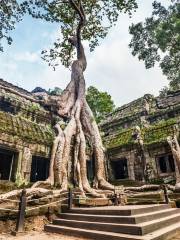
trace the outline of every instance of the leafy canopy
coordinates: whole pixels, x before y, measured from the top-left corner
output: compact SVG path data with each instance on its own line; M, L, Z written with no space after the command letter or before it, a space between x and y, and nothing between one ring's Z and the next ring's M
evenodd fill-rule
M82 1L82 4L86 18L86 23L83 29L81 39L89 41L90 50L93 51L98 44L100 39L105 38L110 28L117 22L119 14L123 12L127 13L131 15L133 10L137 8L136 0L75 0L31 0L27 1L13 0L3 0L4 6L8 5L10 9L7 14L5 7L0 7L1 20L5 19L6 26L0 23L0 33L7 32L12 29L17 21L21 20L22 15L26 13L30 14L32 17L44 19L48 21L55 22L59 23L60 31L60 36L54 44L53 48L49 51L43 51L43 58L51 64L55 66L58 64L57 59L60 59L64 65L68 66L73 56L73 50L70 45L68 41L69 37L74 35L76 31L78 25L79 17L76 12L73 8L71 3L72 1L78 6ZM6 37L4 33L0 35L0 40L4 37ZM11 43L11 40L7 42Z
M24 12L24 4L22 3L18 3L17 1L11 0L1 0L0 3L0 51L3 51L2 43L1 43L3 39L6 39L9 45L10 44L12 43L12 39L8 34L9 31L14 29L15 27L15 23L16 23L22 20L22 16Z
M98 123L105 118L106 115L111 112L115 109L115 106L113 101L110 95L106 92L97 91L99 90L91 85L87 90L86 99L94 115L97 122Z
M123 11L131 15L132 11L137 8L136 0L81 0L83 8L86 18L86 23L81 35L81 39L88 41L91 52L99 45L99 39L105 38L110 28L117 22L119 14ZM44 59L56 67L58 64L57 59L60 59L65 66L69 66L74 54L73 50L71 46L68 41L69 37L75 35L79 20L76 13L69 2L71 1L53 1L49 6L49 14L52 20L56 21L61 23L60 26L61 37L54 43L54 47L49 51L43 51ZM74 0L78 7L80 2L79 0Z
M136 24L132 24L129 31L132 36L131 41L129 45L132 50L132 54L138 56L139 60L143 60L145 64L146 68L154 67L155 63L159 61L163 74L167 76L168 80L170 80L170 88L175 89L180 88L180 4L179 0L173 0L167 9L160 3L156 1L153 2L153 10L151 18L146 18L144 23L140 22Z
M23 17L25 14L29 14L36 18L43 18L47 20L47 21L51 21L53 20L50 15L49 12L49 6L48 1L44 0L0 0L0 52L3 51L3 40L7 40L8 45L12 44L12 39L9 35L9 31L15 29L17 23L21 21L22 21Z

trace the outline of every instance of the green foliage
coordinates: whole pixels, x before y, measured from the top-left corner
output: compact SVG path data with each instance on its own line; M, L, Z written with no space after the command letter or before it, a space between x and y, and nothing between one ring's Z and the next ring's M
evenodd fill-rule
M27 13L33 16L31 17L44 19L48 21L59 23L60 31L60 35L56 42L54 43L54 47L49 51L43 51L43 58L50 63L49 65L57 66L59 63L59 58L64 65L68 66L74 54L72 47L70 45L68 40L70 36L73 36L77 28L79 19L77 14L73 8L71 4L72 0L29 0L25 1L15 0L3 0L0 6L0 40L5 37L10 44L13 40L5 35L8 31L14 28L16 22L21 21L23 14ZM82 0L82 4L86 18L86 23L82 33L81 39L89 42L90 49L91 51L95 49L95 47L99 45L99 40L105 37L112 26L116 23L121 12L127 13L131 15L133 10L137 8L136 0L101 0L97 1L93 0ZM77 6L79 6L80 0L74 0Z
M133 10L137 8L136 0L102 0L98 1L86 0L82 0L82 4L86 18L86 23L82 33L81 39L89 42L90 51L94 51L95 47L99 45L99 40L106 37L109 30L117 21L120 13L123 12L131 14ZM50 65L57 67L58 63L57 59L60 58L61 62L68 67L74 55L73 50L68 41L69 37L74 35L76 31L78 24L79 19L78 19L76 14L70 3L72 1L58 1L59 3L58 5L56 1L52 1L48 8L48 12L52 20L60 23L60 31L62 36L54 43L54 47L49 51L43 51L44 56L44 60L48 61ZM81 0L73 0L78 6Z
M54 87L54 89L49 89L48 92L49 95L53 95L57 96L62 94L63 90L62 89L58 87Z
M175 87L167 86L169 87L166 86L164 87L160 90L159 95L161 97L165 97L170 94L174 94L175 92L180 90L180 89L179 89Z
M159 91L159 95L160 97L164 97L168 95L169 88L166 86L164 87Z
M146 18L144 23L140 22L136 24L132 24L129 31L132 36L132 39L129 45L132 50L132 54L138 56L139 60L144 60L146 68L154 67L155 63L158 61L162 70L163 74L167 76L168 80L170 80L170 86L171 90L175 90L180 88L180 4L178 0L174 0L169 6L170 7L166 8L156 1L153 2L153 10L151 18Z
M12 39L8 34L9 31L15 28L15 23L16 23L22 20L23 13L24 13L23 9L24 7L22 2L21 1L11 0L4 0L0 2L0 51L3 51L3 48L1 42L4 39L6 39L8 44L10 45L12 43Z
M106 115L114 110L115 106L113 100L112 100L110 95L106 92L102 92L98 91L99 90L92 86L90 86L87 90L86 98L89 105L92 111L97 122L98 123L102 120L103 120Z

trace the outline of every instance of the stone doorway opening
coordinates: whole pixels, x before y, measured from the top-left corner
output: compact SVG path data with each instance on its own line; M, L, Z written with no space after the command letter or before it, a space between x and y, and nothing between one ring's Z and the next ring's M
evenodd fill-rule
M0 149L0 180L5 180L14 181L15 177L16 160L17 153L4 149Z
M39 181L43 181L47 179L49 174L49 168L50 160L47 158L37 156L33 156L32 158L31 171L30 181L33 182Z
M119 179L126 179L128 178L128 174L127 159L125 158L120 158L122 159L117 159L111 160L111 166L113 173L114 179L118 180Z
M165 155L161 155L157 157L156 158L157 165L159 172L160 175L165 174L171 173L175 172L175 167L174 160L172 154L163 154Z
M93 185L93 181L95 176L95 168L94 157L93 157L89 159L88 159L86 163L87 163L87 177L89 182L91 186Z

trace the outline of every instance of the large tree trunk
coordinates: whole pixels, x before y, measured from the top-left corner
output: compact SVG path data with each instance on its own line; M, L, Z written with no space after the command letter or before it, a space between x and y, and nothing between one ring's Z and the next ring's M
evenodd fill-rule
M79 23L77 29L76 36L69 39L70 44L77 49L77 60L73 61L72 68L71 80L67 87L63 92L61 96L54 100L57 109L57 113L62 117L68 117L69 120L64 130L59 122L56 126L57 135L54 141L51 158L48 183L60 185L63 190L67 190L68 184L67 171L68 163L71 159L70 155L71 145L72 141L74 144L73 148L74 152L74 179L83 193L85 191L90 193L94 196L102 196L90 187L87 177L87 171L86 160L87 162L86 150L87 142L91 145L95 158L95 175L97 186L103 189L113 190L115 188L105 180L105 157L101 137L96 123L91 110L86 102L85 91L86 88L85 83L84 74L87 64L83 46L81 42L81 31L85 24L85 16L81 2L80 0L77 6L73 0L69 0L69 2L79 16Z
M95 172L96 186L103 189L113 190L115 188L105 180L105 156L102 142L98 127L93 116L93 114L86 101L85 90L86 89L84 75L87 64L83 46L81 42L81 31L85 24L85 16L82 5L80 0L77 6L73 0L69 0L68 2L79 16L79 23L77 27L76 36L70 38L69 42L77 51L77 60L74 61L72 65L71 81L63 92L61 96L49 96L44 98L44 102L54 108L59 116L67 120L65 125L59 122L55 125L56 136L54 140L52 149L48 179L42 184L54 185L58 186L63 190L67 190L68 186L68 163L71 159L71 155L72 149L71 145L73 142L74 160L74 180L83 193L87 192L98 197L102 195L95 191L97 190L91 188L87 176L87 165L86 167L87 160L86 149L87 143L92 146L93 156L95 156ZM43 182L38 182L33 185L33 188L39 186Z
M61 96L54 98L49 97L47 103L56 105L58 115L62 117L68 118L68 122L64 130L61 122L57 123L55 127L57 134L53 144L50 163L49 176L47 183L59 185L64 190L66 190L68 186L67 170L69 162L71 158L70 154L71 150L71 144L73 141L74 161L74 177L76 182L83 193L86 192L90 193L94 196L102 196L90 187L87 177L87 168L86 163L87 159L86 152L87 141L92 147L93 154L95 157L95 172L96 186L103 189L113 190L115 188L105 180L105 156L102 142L98 127L94 118L93 114L86 101L85 92L85 81L83 72L86 70L86 60L83 47L80 40L78 41L78 33L76 37L72 37L69 41L73 46L77 48L77 60L73 61L72 68L71 80L67 87L63 92Z

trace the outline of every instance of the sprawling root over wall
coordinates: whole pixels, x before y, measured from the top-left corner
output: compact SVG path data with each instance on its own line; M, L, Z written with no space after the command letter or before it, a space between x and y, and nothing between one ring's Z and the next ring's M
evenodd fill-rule
M173 137L169 136L167 139L167 141L171 149L172 153L175 163L176 179L176 188L180 189L180 148L178 140L178 136L176 136L175 133ZM176 129L178 133L179 136L179 129Z
M95 158L95 178L97 187L104 189L113 190L114 187L105 180L105 164L103 145L99 131L91 110L89 107L85 97L85 82L83 73L86 68L86 61L82 44L81 43L77 60L73 62L72 69L71 80L67 87L64 91L61 96L57 97L56 101L57 105L57 111L60 116L64 116L69 119L68 123L64 129L64 125L62 128L61 122L57 123L55 127L57 134L53 144L50 164L49 177L47 181L52 185L56 184L60 185L63 190L67 189L68 185L67 172L68 162L70 159L70 151L72 139L74 143L74 167L75 179L82 192L86 191L95 196L100 196L95 190L90 187L87 177L87 171L86 162L87 158L86 153L87 140L92 147ZM74 37L69 40L73 46L77 46L77 39ZM52 98L47 101L51 102Z

